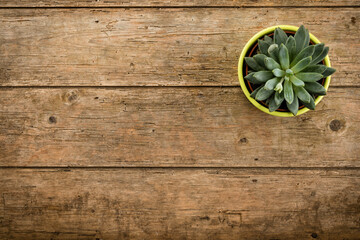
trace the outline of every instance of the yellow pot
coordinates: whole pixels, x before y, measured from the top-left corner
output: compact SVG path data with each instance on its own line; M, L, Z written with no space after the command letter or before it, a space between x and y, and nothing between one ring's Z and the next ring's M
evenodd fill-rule
M298 27L287 25L279 25L277 26L273 26L265 29L259 32L252 37L247 43L243 49L239 59L238 68L238 75L240 84L243 92L250 102L256 107L262 111L271 115L282 117L293 117L294 115L290 112L284 112L278 111L270 112L269 109L260 104L260 103L251 97L249 92L246 86L243 74L243 70L244 60L246 54L249 50L257 41L260 38L275 31L276 28L279 27L285 31L291 31L296 32L298 29ZM329 76L325 79L324 88L327 90L330 84L331 76ZM314 36L310 32L310 40L316 44L321 42ZM300 115L310 110L305 107L301 109L300 108L296 116ZM324 60L326 66L331 67L329 58L327 55ZM315 100L315 106L322 100L323 96L318 96Z

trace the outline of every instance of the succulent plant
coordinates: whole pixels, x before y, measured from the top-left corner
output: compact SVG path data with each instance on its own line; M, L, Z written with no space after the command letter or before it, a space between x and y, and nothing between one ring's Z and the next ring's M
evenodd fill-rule
M326 95L326 90L318 81L334 73L335 69L324 65L320 62L327 56L329 49L322 43L314 45L309 45L310 41L309 31L302 25L296 32L294 36L289 36L280 28L276 28L272 38L266 35L263 39L258 39L258 53L254 56L245 58L246 63L251 69L244 78L258 87L250 95L258 101L266 101L270 112L277 110L285 100L288 109L293 115L297 114L299 107L299 101L311 110L315 110L315 97L319 95Z

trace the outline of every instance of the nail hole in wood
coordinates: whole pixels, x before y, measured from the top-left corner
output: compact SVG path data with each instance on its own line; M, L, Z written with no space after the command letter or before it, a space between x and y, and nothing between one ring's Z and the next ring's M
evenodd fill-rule
M54 116L50 116L49 119L49 123L51 123L52 124L57 122L56 118Z
M311 236L313 238L317 238L319 236L315 233L312 233Z
M241 138L240 141L242 143L247 143L248 142L247 138Z

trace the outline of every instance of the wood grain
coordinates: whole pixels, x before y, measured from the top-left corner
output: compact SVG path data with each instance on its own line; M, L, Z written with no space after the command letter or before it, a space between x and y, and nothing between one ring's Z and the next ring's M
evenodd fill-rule
M315 110L295 118L278 118L263 113L251 105L239 88L219 88L215 87L197 88L176 87L170 88L142 87L138 88L102 89L86 88L34 89L20 88L0 89L0 166L199 166L208 166L315 167L338 167L342 166L359 167L360 118L360 88L330 88L329 93Z
M266 169L262 170L220 169L109 169L97 170L17 169L0 169L0 193L0 235L2 239L160 239L311 239L315 236L319 239L358 239L360 232L360 197L359 192L360 176L358 170L280 170Z
M360 233L360 107L360 54L359 1L343 0L267 0L263 1L245 0L195 1L181 0L148 1L138 0L54 0L34 1L24 0L0 1L0 239L160 239L359 239ZM331 48L330 58L337 71L333 78L329 92L316 110L295 118L278 118L266 115L251 105L238 87L237 63L242 47L259 29L278 24L306 25L310 31Z
M327 7L332 6L359 6L360 2L357 0L302 0L301 2L296 0L264 0L260 1L248 0L219 0L215 1L211 0L160 0L162 1L150 0L146 1L142 0L95 0L97 1L89 0L79 0L75 1L71 0L48 0L40 1L20 0L4 1L0 1L0 7L172 7L170 6L179 7L183 6L188 7L199 7L203 6L207 7L211 6L216 7L263 7L286 6L292 7L301 6L323 6Z
M218 86L238 86L237 65L239 55L246 42L257 32L266 27L279 24L299 25L303 23L322 41L330 47L330 58L337 71L332 80L332 86L359 86L360 66L360 30L359 26L360 12L357 8L326 8L326 10L314 8L279 8L229 9L225 8L163 9L150 8L148 9L0 9L0 86L7 86Z

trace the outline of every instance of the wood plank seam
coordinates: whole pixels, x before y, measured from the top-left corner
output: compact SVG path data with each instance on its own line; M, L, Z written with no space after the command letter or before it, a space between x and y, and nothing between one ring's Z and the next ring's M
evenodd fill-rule
M220 6L200 6L202 5L196 6L133 6L129 5L127 6L29 6L25 7L21 6L17 7L15 6L5 7L7 6L0 6L0 9L132 9L130 8L139 9L193 9L197 9L201 8L206 9L250 9L260 8L262 9L264 8L268 9L275 8L303 8L307 9L312 8L321 8L325 9L330 8L360 8L360 5L338 5L316 6L317 5L311 6L303 6L299 5L291 6L280 5L274 6Z
M19 86L15 85L13 86L0 86L0 89L74 89L78 88L87 89L130 89L138 88L151 89L174 88L183 88L187 89L194 88L219 88L224 89L229 88L239 88L241 89L240 85L238 86L232 86L214 85L210 86L198 85L188 85L180 86L182 85L176 86L170 86L172 85L166 86L144 86L138 85L140 86L132 85L124 86L120 86L104 85L100 86L80 85L76 86L72 85L66 86L67 85L62 86L58 85L59 86L43 86L39 85L33 86ZM332 86L330 83L330 88L336 88L340 89L344 88L360 88L360 86L358 85L338 85Z
M200 170L198 169L209 170L217 169L220 170L227 170L231 169L242 170L286 170L307 171L311 170L328 171L347 170L349 171L360 170L360 167L346 167L348 166L340 167L249 167L227 166L222 167L216 166L157 166L0 166L0 169L45 169L62 170L66 171L81 169L87 170L94 169L102 170L119 169L157 169L182 170L180 169L187 170Z

